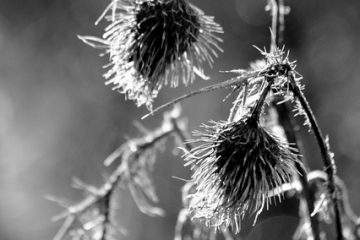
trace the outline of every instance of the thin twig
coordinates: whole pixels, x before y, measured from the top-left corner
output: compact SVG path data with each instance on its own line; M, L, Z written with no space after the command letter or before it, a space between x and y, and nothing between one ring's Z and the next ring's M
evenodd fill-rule
M254 76L247 76L245 77L238 77L219 83L215 84L196 90L184 95L177 98L155 109L141 118L142 120L162 110L170 107L176 104L177 103L182 101L186 99L200 94L214 91L219 89L231 87L231 86L243 84L249 78Z
M328 190L331 196L332 200L334 204L335 218L335 222L337 234L337 240L343 240L342 226L340 213L339 204L335 182L336 169L334 161L330 155L331 153L329 147L326 142L321 130L313 113L307 100L302 91L300 87L296 81L293 73L289 76L291 83L292 89L291 89L295 96L299 101L301 105L304 110L313 130L319 146L325 170L328 176Z
M183 132L178 120L176 111L173 111L164 115L164 121L160 127L152 131L150 131L142 137L130 140L121 146L105 160L105 165L110 165L115 159L120 158L122 160L117 168L100 188L96 188L87 184L83 183L79 180L75 180L76 187L81 189L88 193L89 195L77 204L70 206L66 206L66 211L55 217L54 220L66 219L62 227L56 235L54 239L59 240L63 239L73 227L74 221L94 206L99 208L104 220L100 223L102 227L101 239L106 240L111 224L111 201L115 190L120 183L129 181L131 174L129 164L136 164L136 160L142 152L155 146L158 142L172 134L176 134L180 136ZM133 154L134 159L130 158ZM133 160L129 162L128 158ZM141 210L140 205L139 208Z
M186 130L181 127L181 124L180 124L178 119L172 119L173 122L174 132L181 142L183 146L184 146L187 151L192 151L190 150L194 147L186 140L190 139Z
M110 194L106 195L104 201L105 201L104 206L104 218L103 227L102 236L101 240L105 240L107 239L107 235L109 231L108 232L110 224L111 225L110 213L111 205L110 207L111 201L111 194L112 192L110 192Z
M284 20L284 15L285 11L284 0L272 0L272 7L271 5L272 12L271 10L272 16L272 32L275 36L272 36L271 46L271 50L273 51L278 47L280 47L283 43L283 35L285 27Z

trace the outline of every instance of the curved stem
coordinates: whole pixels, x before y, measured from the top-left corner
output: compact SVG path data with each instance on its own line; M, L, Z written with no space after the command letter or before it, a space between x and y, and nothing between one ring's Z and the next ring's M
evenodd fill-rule
M320 240L319 228L319 224L318 220L316 216L312 217L311 218L311 214L314 210L314 202L315 200L313 195L310 190L309 184L307 178L307 172L298 162L294 164L296 168L299 173L298 177L300 183L302 187L301 196L305 200L307 208L307 212L305 215L309 219L314 239L315 240ZM276 100L272 103L276 109L278 113L279 119L278 118L279 123L284 129L286 137L289 143L294 144L296 149L300 150L301 143L297 135L297 128L296 124L293 119L290 118L290 107L288 102L283 103L279 104L280 100ZM304 158L300 155L301 162L305 162Z
M150 116L151 115L153 115L161 110L168 108L176 104L177 103L182 101L186 99L203 93L207 93L210 92L224 88L228 88L234 86L240 86L244 84L245 84L247 79L255 76L254 74L243 77L238 77L227 80L223 82L214 84L200 89L198 90L191 91L190 93L186 94L174 99L169 102L164 104L159 107L158 107L142 117L142 120Z
M313 237L314 237L314 240L320 240L319 223L317 217L311 217L311 213L313 212L314 208L314 197L310 190L307 178L307 174L306 171L299 163L295 163L295 166L299 173L298 177L302 186L301 196L306 203L307 209L307 213L303 214L309 219ZM277 47L283 44L283 34L285 27L285 17L284 19L285 9L284 0L272 0L272 33L271 50L275 51ZM289 143L295 144L296 149L300 150L301 143L297 135L297 127L295 122L290 118L291 106L286 102L282 104L278 104L275 99L273 103L279 116L279 121L280 125L284 128L286 137ZM302 157L301 160L304 164L304 160Z
M332 200L334 204L335 220L336 229L337 233L337 240L343 240L341 216L340 215L340 209L337 194L335 182L336 169L334 160L330 156L331 153L329 147L324 138L322 132L312 111L309 104L300 87L297 83L293 74L289 76L290 80L292 89L291 89L295 96L300 102L301 106L304 110L309 121L318 143L322 157L324 167L326 172L328 176L328 190L331 196Z

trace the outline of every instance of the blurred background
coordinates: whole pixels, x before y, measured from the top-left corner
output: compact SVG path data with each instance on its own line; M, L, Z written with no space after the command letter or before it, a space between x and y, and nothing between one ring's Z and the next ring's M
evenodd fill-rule
M62 223L49 220L63 209L45 199L45 195L54 195L73 201L81 199L82 193L71 188L71 178L75 176L90 184L100 185L106 175L112 171L102 166L103 159L125 140L125 136L139 136L132 122L147 112L145 108L136 108L134 104L104 85L102 76L106 59L97 56L100 52L85 45L77 39L77 34L101 36L104 24L94 27L95 21L110 1L104 0L0 0L0 240L51 240ZM335 153L339 174L348 186L352 205L355 211L360 214L360 193L359 189L360 149L360 0L330 0L326 1L286 1L291 7L291 13L286 18L285 44L291 51L290 57L298 61L298 71L304 76L305 92L324 131L330 136L332 149ZM154 105L159 105L190 90L225 80L229 76L218 71L247 67L249 62L262 57L252 45L269 47L270 38L269 30L270 20L269 13L264 12L266 0L192 0L209 15L214 15L225 31L223 47L225 51L217 60L214 68L206 71L212 78L207 82L199 80L189 88L170 89L164 88ZM119 200L118 220L129 233L120 239L172 239L174 226L181 203L179 189L183 182L172 177L189 178L189 170L184 168L181 158L170 151L166 151L159 156L155 177L161 205L168 214L163 218L152 218L142 215L137 209L128 192L124 191ZM290 239L298 221L296 203L289 201L263 215L254 228L245 227L242 234L245 239ZM220 91L196 97L183 103L183 114L188 117L190 130L196 129L202 121L226 119L231 101L223 102L226 92ZM322 169L321 162L313 137L305 129L301 132L306 150L305 154L312 169ZM146 120L141 123L149 128L159 126L161 115ZM166 148L173 146L171 141Z

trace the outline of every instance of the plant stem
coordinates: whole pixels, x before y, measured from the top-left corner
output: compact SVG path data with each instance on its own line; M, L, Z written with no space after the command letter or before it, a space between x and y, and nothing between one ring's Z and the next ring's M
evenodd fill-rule
M295 163L295 166L299 173L298 177L302 186L301 196L306 201L307 211L306 215L310 221L310 224L314 240L320 240L319 225L318 221L317 216L311 217L311 213L313 212L314 208L314 197L310 190L307 178L307 174L306 172L299 163ZM296 149L300 150L301 143L297 135L297 127L295 122L290 118L291 108L288 102L283 103L278 105L279 101L275 100L273 104L276 109L278 113L280 125L284 128L286 137L289 143L295 144ZM285 11L284 0L272 0L272 29L274 36L272 37L271 48L272 51L275 51L277 47L283 44L283 34L285 27L285 22L284 15ZM304 158L299 159L304 163Z
M173 126L175 135L179 138L181 142L187 151L192 151L190 150L194 147L189 143L186 141L189 139L190 139L186 130L184 129L182 129L181 124L178 122L181 120L173 118L171 119Z
M298 177L302 187L302 193L301 191L302 198L306 201L307 211L306 215L310 222L311 227L314 240L320 240L319 228L319 224L317 216L311 217L311 214L314 210L314 197L310 190L307 178L307 173L304 169L299 163L295 163L295 167L299 173ZM290 117L290 107L288 102L282 103L283 104L278 104L279 101L275 100L273 104L276 109L278 113L279 119L278 118L279 123L284 129L286 137L289 143L295 144L295 148L298 149L301 144L297 135L297 127L295 122ZM300 157L301 162L305 163L303 157Z
M266 98L271 90L271 87L274 82L274 77L266 77L265 80L265 84L267 84L262 91L260 96L253 110L252 111L251 118L257 121L259 120L260 116L262 111L261 111L264 105Z
M240 105L245 103L245 101L241 102L241 98L243 98L242 94L240 93L242 92L240 92L237 97L235 101L233 103L233 107L231 108L229 116L227 121L230 122L234 121L238 111L240 109ZM246 90L247 92L246 88L244 91L244 95L246 95Z
M271 5L272 13L271 11L272 17L272 29L274 36L272 36L271 50L273 51L274 50L279 46L283 44L283 34L285 26L284 21L284 10L285 12L284 4L284 0L272 0L272 7Z
M107 236L109 229L108 230L110 223L110 212L111 206L110 208L111 196L112 192L109 192L109 194L105 196L104 203L105 204L104 209L104 218L103 227L102 236L101 240L107 240Z
M343 240L341 216L340 215L340 210L335 181L336 170L334 160L330 156L330 150L323 136L322 132L312 111L308 102L301 89L297 83L293 74L289 76L290 80L292 89L291 89L295 96L300 102L301 106L304 110L313 130L319 146L322 157L324 167L326 172L328 176L328 190L332 199L334 206L335 218L335 222L337 234L337 240Z

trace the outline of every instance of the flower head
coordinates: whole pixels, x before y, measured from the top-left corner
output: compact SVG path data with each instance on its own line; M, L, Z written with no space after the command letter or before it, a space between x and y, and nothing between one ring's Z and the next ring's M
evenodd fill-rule
M264 207L270 204L274 189L291 180L297 173L294 163L299 161L297 155L293 153L287 144L282 142L274 135L264 128L251 116L246 115L237 122L218 122L211 126L205 126L206 133L197 132L198 140L192 140L201 144L186 154L186 162L194 169L193 178L197 185L195 193L191 195L190 208L194 218L203 220L207 226L224 229L230 225L235 233L239 231L242 218L248 212L257 216L261 213ZM282 192L275 192L276 196L281 200Z
M111 21L102 39L91 37L82 37L80 38L93 47L104 48L110 56L110 68L105 75L108 84L114 84L114 90L118 90L136 102L138 106L145 104L150 108L154 99L163 85L169 84L175 88L181 80L185 84L193 81L196 74L206 79L201 69L201 64L206 61L211 65L217 50L221 50L217 44L221 39L214 35L214 33L222 33L222 28L213 21L213 17L207 16L199 9L188 3L188 0L140 0L136 1L122 0L113 0L108 8L113 10L111 16L106 18Z

